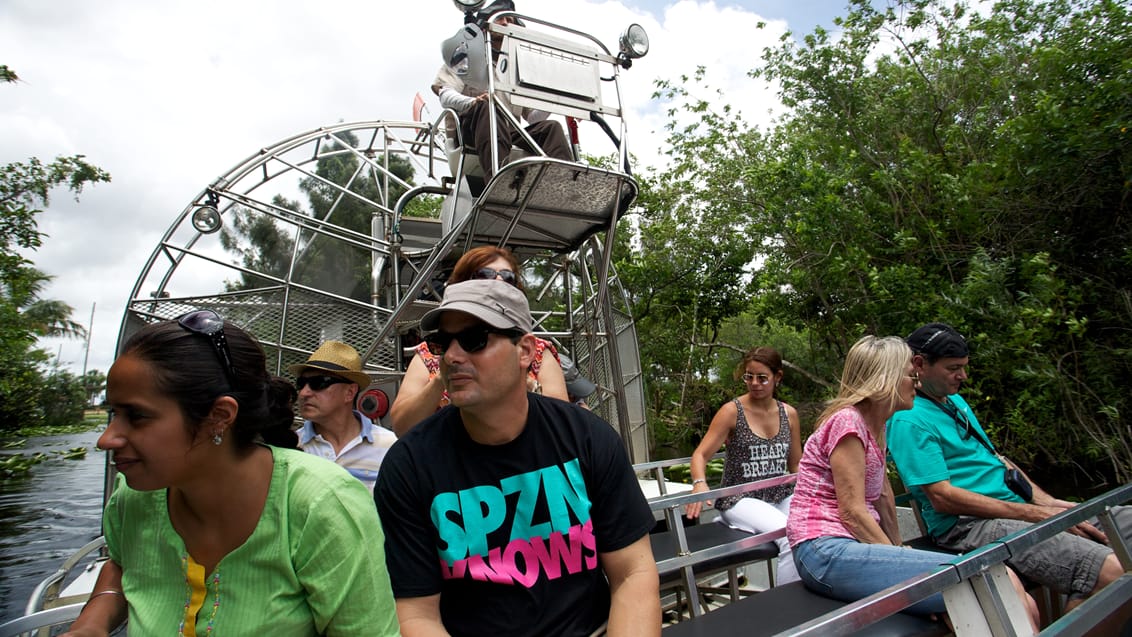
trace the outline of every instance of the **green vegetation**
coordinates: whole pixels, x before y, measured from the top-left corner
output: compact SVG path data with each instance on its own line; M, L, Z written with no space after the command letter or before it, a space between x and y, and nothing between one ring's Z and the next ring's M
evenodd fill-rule
M1132 397L1126 383L1132 372L1132 286L1127 273L1132 261L1132 65L1132 15L1128 4L1101 0L1007 0L991 5L912 0L877 10L867 1L854 1L836 36L821 30L766 51L751 77L774 83L787 110L766 130L747 123L738 109L720 103L708 83L709 70L658 84L657 96L669 107L668 169L645 175L634 241L623 231L617 269L633 298L649 385L649 416L659 443L694 444L720 404L743 389L729 377L739 351L760 343L780 347L789 362L785 398L801 408L804 431L836 380L846 349L864 333L905 335L925 321L946 320L968 336L973 349L967 395L996 442L1013 458L1048 475L1074 476L1089 485L1132 480Z
M37 217L49 203L49 192L63 185L77 196L86 185L111 180L108 174L85 161L81 154L70 157L59 157L46 165L36 158L0 166L0 431L31 425L51 425L76 422L87 399L85 385L66 372L46 370L49 354L36 346L37 338L44 336L84 336L85 328L70 319L72 308L61 301L42 298L41 294L50 278L18 251L33 251L41 245L44 237L37 227ZM15 82L18 76L6 66L0 66L0 82Z
M724 459L713 459L708 461L705 467L705 475L708 484L714 487L718 486L722 478L724 467ZM685 483L691 483L690 464L681 464L679 465L674 465L665 469L665 478L669 481Z
M70 460L84 459L88 450L84 447L76 447L65 451L52 451L49 455L41 452L30 455L0 455L0 480L14 478L27 474L34 466L54 458Z
M21 427L13 432L14 435L24 437L62 435L87 432L107 425L107 412L99 410L87 410L81 416L81 420L68 423L42 426L27 426Z
M28 437L65 435L90 431L106 424L106 412L98 410L91 410L83 414L81 421L60 425L25 426L11 433L20 437L0 443L0 449L5 450L19 449L25 446ZM48 453L37 452L29 455L0 453L0 480L17 478L27 474L37 465L50 460L76 460L84 458L90 449L83 447L74 447L66 450L59 450Z
M231 222L221 232L222 247L239 257L242 265L249 270L285 279L293 266L292 282L367 302L371 296L371 263L369 250L359 247L348 247L340 241L305 230L295 233L276 224L272 219L249 208L236 209ZM328 143L328 148L315 166L315 176L303 178L299 186L307 199L306 203L275 196L272 205L315 219L326 221L364 236L371 234L373 202L387 202L391 206L408 189L393 179L386 189L381 179L363 166L357 156L342 150L342 143L336 140ZM390 156L389 171L402 181L411 182L413 167L404 157ZM244 272L239 282L229 282L229 290L251 290L266 285L266 279ZM440 201L436 198L423 197L416 201L412 211L421 216L438 215ZM342 133L343 142L355 147L358 139L352 132ZM355 196L342 196L343 188L348 188Z

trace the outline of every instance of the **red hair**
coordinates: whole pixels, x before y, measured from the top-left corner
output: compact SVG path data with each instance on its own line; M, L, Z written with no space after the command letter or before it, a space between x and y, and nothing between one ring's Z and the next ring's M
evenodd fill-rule
M509 249L492 246L481 246L467 251L457 262L448 280L449 284L464 282L472 279L475 272L500 258L507 261L511 270L516 276L515 286L520 290L524 289L520 273L520 267L518 261Z

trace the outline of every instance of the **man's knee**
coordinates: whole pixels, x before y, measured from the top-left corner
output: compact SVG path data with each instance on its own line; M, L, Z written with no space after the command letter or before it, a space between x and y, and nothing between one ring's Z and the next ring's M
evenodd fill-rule
M1097 592L1123 575L1124 571L1115 554L1109 554L1102 563L1102 564L1093 593Z
M552 120L543 120L526 127L529 133L540 145L545 153L549 156L560 159L573 160L564 132L559 122Z

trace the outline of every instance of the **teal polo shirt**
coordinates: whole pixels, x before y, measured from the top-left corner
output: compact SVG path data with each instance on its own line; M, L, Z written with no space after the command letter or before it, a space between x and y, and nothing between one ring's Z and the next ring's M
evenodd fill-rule
M959 518L955 515L939 513L933 509L921 486L947 480L954 486L1003 501L1025 502L1004 484L1004 464L977 439L989 440L970 407L957 393L948 398L958 409L958 420L929 399L917 395L912 409L896 412L887 423L887 440L889 456L895 463L902 480L921 507L921 512L930 535L939 537L953 527ZM970 431L962 424L963 416L971 424Z

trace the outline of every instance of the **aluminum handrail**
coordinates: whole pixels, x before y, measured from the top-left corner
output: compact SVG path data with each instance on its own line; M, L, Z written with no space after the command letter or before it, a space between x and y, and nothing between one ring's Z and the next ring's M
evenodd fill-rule
M38 584L29 597L29 601L25 610L25 614L31 614L42 610L51 589L61 587L64 580L76 565L90 554L103 548L106 544L104 536L99 536L83 546L64 561L57 569Z
M753 491L765 489L787 484L793 484L797 478L797 474L785 474L780 476L713 489L704 492L694 493L688 492L663 496L650 500L649 504L653 511L675 508L695 502L728 496L739 495Z
M16 637L40 629L74 621L86 603L77 603L40 611L11 620L0 624L0 637Z
M1002 538L970 553L953 558L943 567L925 575L917 576L779 634L798 636L837 636L848 635L930 596L986 576L990 569L1000 567L1013 555L1097 515L1108 518L1106 525L1112 525L1109 507L1132 500L1132 483L1112 490L1045 520ZM1132 575L1126 575L1112 585L1120 584L1114 590L1104 595L1097 593L1072 612L1096 624L1094 613L1109 611L1132 598L1132 584L1127 581ZM1110 533L1109 542L1127 551L1127 545L1122 533ZM1049 626L1057 629L1050 634L1062 635L1082 634L1059 623ZM1132 564L1121 562L1126 572L1132 571ZM948 606L954 622L956 613ZM1004 618L988 618L1002 622Z
M726 496L739 495L784 484L793 484L796 480L795 473L694 493L688 492L675 495L662 495L649 501L652 512L663 511L669 529L675 536L677 543L677 556L657 562L658 570L681 569L681 578L691 600L698 600L698 588L694 571L694 565L708 560L736 553L782 537L785 533L785 529L759 534L691 552L688 544L686 531L680 517L679 508L689 503L711 500ZM703 613L698 604L692 602L690 606L693 617L697 617ZM663 468L655 466L651 468L660 475Z

